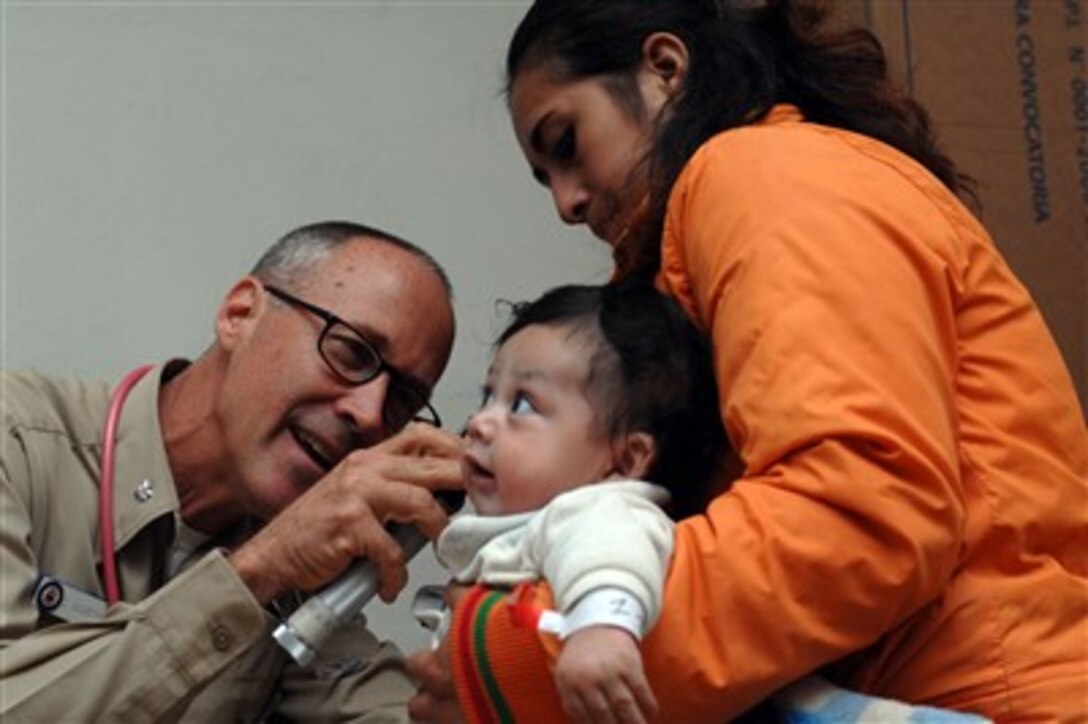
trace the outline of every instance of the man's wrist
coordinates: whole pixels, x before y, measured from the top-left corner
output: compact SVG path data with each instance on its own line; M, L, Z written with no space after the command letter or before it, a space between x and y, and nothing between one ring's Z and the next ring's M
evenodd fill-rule
M264 605L275 599L280 593L280 586L269 573L270 567L263 565L262 557L248 542L227 555L227 560L259 603Z

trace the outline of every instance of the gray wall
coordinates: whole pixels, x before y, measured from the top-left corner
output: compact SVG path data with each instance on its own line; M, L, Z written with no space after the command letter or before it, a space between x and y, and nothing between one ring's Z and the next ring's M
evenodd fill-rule
M436 404L454 427L474 408L492 340L503 321L494 300L528 298L561 281L604 281L609 267L603 246L558 224L547 195L533 183L513 141L501 93L503 47L528 3L462 2L16 2L2 3L2 200L0 233L0 366L114 379L142 362L197 355L212 339L212 317L221 296L272 240L299 223L345 217L384 227L425 245L447 267L456 288L459 335L450 368L436 392ZM367 613L378 630L411 650L425 643L402 598L394 608L372 605ZM412 586L444 579L428 553L413 565Z

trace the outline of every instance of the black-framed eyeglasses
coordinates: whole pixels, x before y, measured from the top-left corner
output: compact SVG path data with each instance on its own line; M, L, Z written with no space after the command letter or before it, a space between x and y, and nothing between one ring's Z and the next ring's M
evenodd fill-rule
M398 431L413 421L420 421L441 427L440 417L423 392L402 373L386 362L375 347L364 334L335 314L272 285L265 284L264 288L273 296L289 304L304 309L324 321L325 325L317 338L317 349L321 357L336 377L348 385L356 386L365 384L375 379L384 371L390 375L391 381L383 409L383 421L390 431Z

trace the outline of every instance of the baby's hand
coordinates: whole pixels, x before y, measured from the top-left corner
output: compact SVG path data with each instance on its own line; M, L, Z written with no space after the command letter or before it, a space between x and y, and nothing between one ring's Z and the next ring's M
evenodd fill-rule
M638 643L630 633L620 628L601 625L581 629L566 639L559 656L554 674L562 705L567 715L578 722L642 724L656 715L658 706L644 675Z

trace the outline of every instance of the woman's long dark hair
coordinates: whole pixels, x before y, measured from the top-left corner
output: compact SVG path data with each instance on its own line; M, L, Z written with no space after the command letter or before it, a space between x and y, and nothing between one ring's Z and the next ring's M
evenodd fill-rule
M800 108L807 120L864 134L889 144L920 162L954 193L973 199L972 184L938 148L925 109L889 83L884 52L874 35L863 28L829 29L827 3L820 0L574 0L536 0L518 27L508 49L506 68L508 92L521 69L544 65L565 81L600 76L618 99L629 106L639 98L634 78L642 58L642 42L653 32L666 31L678 36L689 49L689 66L680 91L670 102L670 112L657 131L656 144L647 161L650 177L650 217L635 243L640 249L637 272L654 273L659 263L659 242L668 193L684 165L698 147L718 132L758 121L777 103L792 103Z

